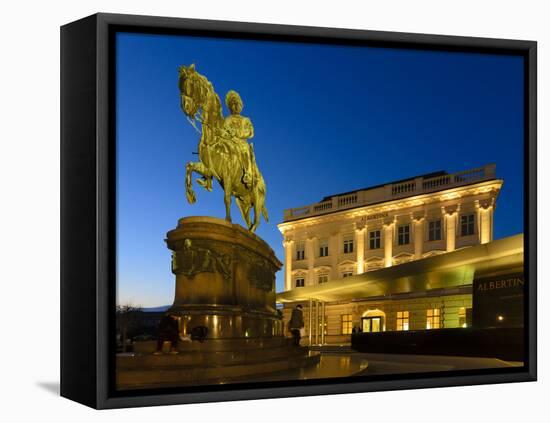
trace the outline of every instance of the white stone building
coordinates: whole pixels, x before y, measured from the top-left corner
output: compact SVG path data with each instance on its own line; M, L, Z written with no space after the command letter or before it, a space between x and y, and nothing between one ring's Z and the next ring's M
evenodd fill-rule
M285 210L284 219L278 226L284 238L285 256L284 263L285 291L277 297L285 304L284 313L286 319L290 309L300 297L300 290L394 266L491 242L493 238L493 217L497 199L504 181L496 178L495 165L490 164L479 168L453 173L439 172L323 198L319 203ZM309 306L316 307L314 328L308 329L310 335L314 330L325 341L344 342L354 326L365 330L406 330L410 328L450 327L466 324L466 315L471 306L471 284L446 290L433 292L428 287L421 292L405 292L384 302L383 298L351 297L347 300L329 301L304 303L305 314L309 316ZM453 317L445 306L444 301L452 302Z

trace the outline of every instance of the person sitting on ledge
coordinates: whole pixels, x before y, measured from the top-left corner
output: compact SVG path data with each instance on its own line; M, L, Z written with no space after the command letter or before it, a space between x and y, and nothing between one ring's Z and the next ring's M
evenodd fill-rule
M303 314L302 309L302 305L298 304L292 311L291 318L288 324L289 329L293 337L294 341L294 345L299 346L301 337L301 330L304 326Z
M157 341L157 348L154 354L158 355L162 354L163 345L165 341L170 341L170 354L178 354L177 347L177 343L179 332L179 327L177 317L169 314L165 314L162 318L159 324L159 333Z

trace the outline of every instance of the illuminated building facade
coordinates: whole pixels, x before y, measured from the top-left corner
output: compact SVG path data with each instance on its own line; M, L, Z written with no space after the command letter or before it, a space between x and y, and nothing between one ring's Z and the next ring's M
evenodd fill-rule
M482 247L493 245L493 218L496 202L504 181L497 178L495 165L489 165L456 173L437 172L391 183L326 197L312 205L285 210L283 223L278 226L284 238L285 257L284 262L285 290L276 297L284 305L283 312L287 322L292 308L298 302L303 305L307 337L313 343L347 343L352 330L370 332L465 327L470 324L472 313L472 266L464 267L465 260L477 263L489 253ZM515 254L516 240L507 243L502 254ZM448 283L444 267L455 269L452 283ZM478 251L477 256L463 256L465 250ZM461 271L469 274L457 278ZM415 280L416 285L406 281Z

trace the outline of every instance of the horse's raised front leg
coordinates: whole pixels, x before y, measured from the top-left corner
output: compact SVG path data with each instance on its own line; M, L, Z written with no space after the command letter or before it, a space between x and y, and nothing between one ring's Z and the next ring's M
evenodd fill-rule
M196 196L192 184L192 175L194 171L205 178L212 178L211 172L209 172L202 162L188 162L186 166L186 195L187 199L190 204L194 204L196 201Z
M209 180L211 186L212 172L201 162L188 162L186 166L186 194L188 202L192 204L196 202L196 196L192 186L192 173L194 172L202 176L206 182ZM209 188L202 184L201 185L208 189Z
M206 190L211 192L212 190L212 177L211 175L209 176L204 176L200 178L197 179L197 183L198 183L206 189Z

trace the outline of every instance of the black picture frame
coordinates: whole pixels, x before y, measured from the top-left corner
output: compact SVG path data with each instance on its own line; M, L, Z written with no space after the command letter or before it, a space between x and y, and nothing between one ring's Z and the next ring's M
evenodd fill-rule
M312 395L530 381L535 381L537 376L536 267L537 226L536 221L536 90L537 44L533 41L525 41L309 27L110 14L99 13L61 27L61 395L97 409ZM275 382L267 384L236 384L223 386L131 392L116 392L113 388L113 351L115 268L115 186L114 51L114 33L123 31L165 34L186 34L247 39L273 40L455 51L471 51L520 55L524 57L525 93L524 103L525 185L524 189L525 277L527 281L525 300L525 335L526 357L525 366L515 369L497 369L379 377L369 380L348 380Z

